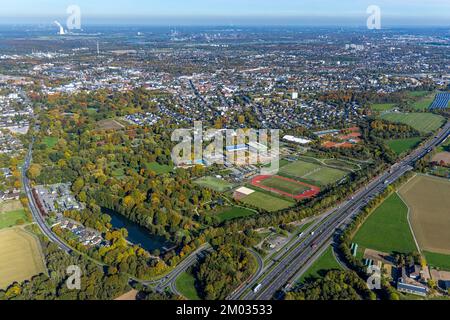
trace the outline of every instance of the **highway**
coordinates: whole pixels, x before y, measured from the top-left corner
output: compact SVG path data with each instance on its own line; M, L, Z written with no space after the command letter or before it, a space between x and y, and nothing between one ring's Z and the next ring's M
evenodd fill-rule
M391 168L370 182L366 187L361 189L351 197L351 199L345 202L338 207L331 210L317 223L309 230L315 230L306 236L301 238L280 253L282 258L278 261L261 276L247 285L236 294L230 296L230 299L259 300L269 300L281 289L286 285L290 286L297 277L302 269L308 264L312 263L312 259L317 257L317 251L321 250L326 245L330 243L330 240L338 229L351 221L370 200L380 194L390 184L395 181L409 171L413 169L413 165L431 151L431 149L440 144L449 136L450 128L450 123L447 123L434 138L422 145L405 158L392 166ZM252 289L260 284L260 289L255 293Z

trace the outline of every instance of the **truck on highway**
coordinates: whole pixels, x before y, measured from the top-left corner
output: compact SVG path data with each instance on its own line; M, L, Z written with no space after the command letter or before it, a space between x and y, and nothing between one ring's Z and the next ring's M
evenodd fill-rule
M256 293L262 288L262 284L258 284L253 290L254 293Z

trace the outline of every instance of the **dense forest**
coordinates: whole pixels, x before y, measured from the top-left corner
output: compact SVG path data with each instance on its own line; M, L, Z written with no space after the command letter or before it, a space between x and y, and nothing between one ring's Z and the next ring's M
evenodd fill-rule
M256 271L256 260L249 251L240 245L225 245L219 247L212 253L207 256L199 265L196 269L195 274L202 297L207 300L223 300L238 286L249 278Z
M374 300L376 297L372 291L368 289L366 282L359 278L356 273L349 271L330 271L325 276L298 289L286 293L285 298L287 300Z

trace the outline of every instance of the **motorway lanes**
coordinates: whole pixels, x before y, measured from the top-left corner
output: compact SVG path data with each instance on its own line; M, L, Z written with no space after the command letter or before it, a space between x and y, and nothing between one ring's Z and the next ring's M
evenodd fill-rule
M355 194L352 199L330 214L331 217L321 224L315 232L306 239L300 239L293 250L287 255L271 270L265 274L264 279L260 281L261 289L256 293L251 291L242 298L247 299L267 300L272 298L276 292L292 279L298 272L314 255L333 235L338 228L345 223L351 221L369 201L384 190L387 186L412 169L412 165L430 152L432 148L440 144L448 137L450 130L450 123L447 123L438 135L403 160L391 167L391 169L375 179L364 189ZM246 289L253 289L258 283L255 282L248 285Z

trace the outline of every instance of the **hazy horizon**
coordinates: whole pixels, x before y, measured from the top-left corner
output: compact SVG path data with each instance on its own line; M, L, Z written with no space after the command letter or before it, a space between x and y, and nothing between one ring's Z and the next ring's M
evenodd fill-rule
M12 1L0 0L2 8L0 15L0 24L41 24L52 23L55 19L64 21L68 18L67 9L71 4L79 7L81 11L83 24L119 24L150 25L301 25L365 26L368 17L367 8L372 5L380 6L382 23L386 26L450 26L450 1L446 0L343 0L339 1L331 0L214 0L212 4L210 0L173 0L169 2L161 0L150 0L145 2L137 0L120 1L56 0L18 0Z

